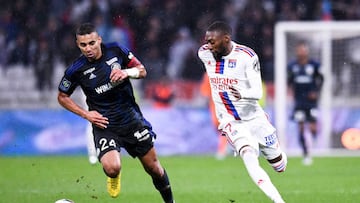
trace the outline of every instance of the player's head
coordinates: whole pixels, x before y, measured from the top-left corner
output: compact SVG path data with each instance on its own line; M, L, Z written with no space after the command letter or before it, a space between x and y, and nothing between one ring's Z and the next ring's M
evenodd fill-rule
M296 55L299 63L302 64L306 64L308 62L309 50L308 43L307 45L306 41L299 41L296 45Z
M213 23L207 28L207 30L205 36L205 41L211 51L216 59L217 59L230 53L231 49L231 38L232 30L230 26L226 23L221 21L217 21Z
M102 40L101 38L98 34L96 30L94 25L90 23L84 23L79 26L76 31L76 41L77 45L84 56L85 55L88 59L89 61L93 61L98 59L102 56L101 45Z

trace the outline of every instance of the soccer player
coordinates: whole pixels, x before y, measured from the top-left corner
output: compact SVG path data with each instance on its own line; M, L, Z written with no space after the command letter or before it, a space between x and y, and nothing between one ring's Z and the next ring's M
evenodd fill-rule
M288 64L288 83L293 90L294 100L294 108L292 118L298 123L298 127L299 141L302 148L303 156L303 164L308 165L312 164L312 159L309 153L309 148L307 144L308 143L305 137L305 124L308 123L311 134L313 139L315 139L317 135L317 105L320 93L321 88L323 83L323 76L320 70L320 66L319 62L309 58L309 47L305 41L300 41L296 46L296 59L292 61Z
M219 122L218 128L226 136L228 141L234 148L236 155L241 157L250 176L257 186L275 203L284 203L283 199L276 188L272 183L268 175L259 164L258 156L261 152L276 172L284 172L287 164L287 156L280 148L275 129L269 121L267 116L257 101L262 97L262 82L260 74L260 66L258 57L252 49L237 43L232 40L232 29L228 24L220 21L216 21L208 27L205 36L205 44L199 48L198 55L204 65L209 78L213 100L215 104L216 115Z
M116 197L120 194L121 159L120 148L124 148L133 158L137 157L140 161L146 172L151 176L154 186L160 193L165 203L173 203L174 201L169 179L165 170L160 163L153 144L156 134L153 132L151 124L144 118L142 113L134 98L133 89L130 79L138 79L146 77L146 70L142 63L125 47L116 43L110 43L106 44L102 43L102 38L98 34L93 24L85 23L79 26L76 32L76 42L78 47L83 54L77 59L67 68L59 85L58 101L64 108L82 117L92 123L94 137L94 141L98 155L99 162L102 164L103 170L107 176L107 188L111 197ZM86 96L86 101L88 106L88 110L84 109L71 98L71 94L79 85Z

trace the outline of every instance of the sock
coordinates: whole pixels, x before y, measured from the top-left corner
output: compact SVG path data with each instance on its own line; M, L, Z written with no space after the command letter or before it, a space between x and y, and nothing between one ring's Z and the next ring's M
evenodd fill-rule
M153 178L153 183L155 187L160 193L162 197L165 202L166 203L173 203L173 196L170 184L169 179L165 170L164 168L164 173L162 177L160 178Z
M299 140L302 148L303 150L303 155L306 157L308 154L308 149L307 149L305 137L304 132L300 132L299 136Z
M246 168L250 176L257 186L272 200L276 202L280 202L283 201L281 196L278 191L272 183L267 173L263 170L259 164L259 161L257 156L255 152L251 150L243 153L242 158L244 162Z
M284 172L286 170L287 162L287 155L283 152L282 151L281 158L281 159L276 162L269 162L271 166L272 166L275 171L280 172Z

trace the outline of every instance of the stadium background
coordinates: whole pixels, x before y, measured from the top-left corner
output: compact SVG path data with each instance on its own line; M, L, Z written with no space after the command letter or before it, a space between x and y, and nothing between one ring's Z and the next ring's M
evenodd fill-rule
M0 97L0 155L39 155L62 154L86 154L86 121L62 109L56 102L57 86L65 67L80 54L74 43L74 29L79 23L87 21L95 23L104 41L117 41L129 47L147 67L148 77L141 81L134 81L138 101L145 115L153 124L158 136L158 150L160 155L185 154L210 154L216 151L217 135L211 121L206 99L199 91L203 74L202 66L196 55L197 49L201 45L204 31L211 21L221 19L227 21L234 27L234 40L251 47L259 54L267 92L265 109L272 115L274 94L274 25L281 21L352 21L360 19L360 2L355 0L334 1L320 0L315 1L303 0L289 1L267 0L228 0L224 1L208 0L195 1L157 0L121 0L66 0L62 1L16 0L3 2L0 11ZM360 127L360 111L356 108L339 118L334 126L334 135L331 145L335 148L342 148L339 135L346 129L352 127ZM289 137L291 141L287 147L298 149L295 137ZM78 92L74 96L77 101L82 102L82 94ZM165 97L166 103L160 102L159 97ZM289 120L289 126L295 125ZM289 133L286 136L296 136ZM360 77L353 80L358 82Z

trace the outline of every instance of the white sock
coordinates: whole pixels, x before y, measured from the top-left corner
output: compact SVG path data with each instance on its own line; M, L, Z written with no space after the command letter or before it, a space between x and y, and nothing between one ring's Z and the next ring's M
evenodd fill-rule
M256 154L253 150L247 150L241 155L248 173L257 186L272 200L275 202L284 202L281 196L278 191L272 183L267 173L263 170L259 164L259 162L258 158Z

